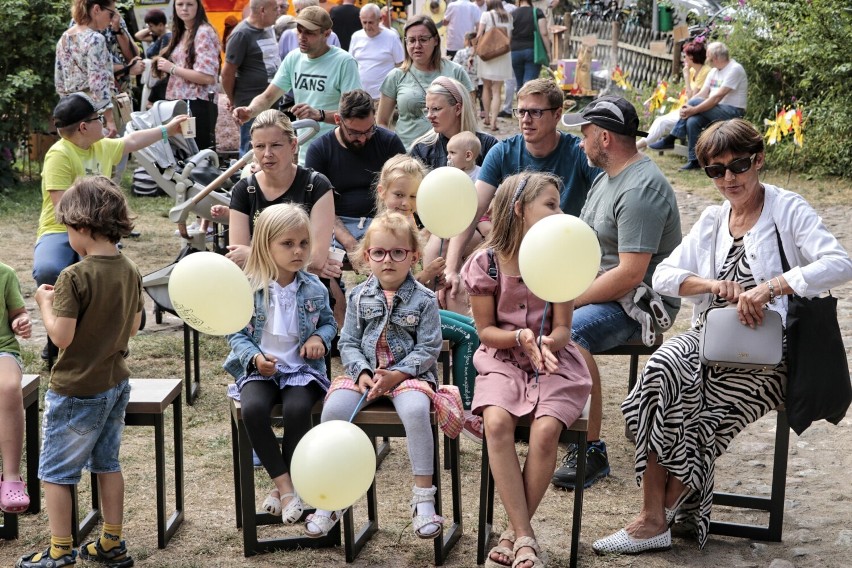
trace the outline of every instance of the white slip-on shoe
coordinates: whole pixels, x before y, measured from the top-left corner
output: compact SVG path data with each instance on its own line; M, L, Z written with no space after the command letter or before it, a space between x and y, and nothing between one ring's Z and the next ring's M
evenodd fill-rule
M593 543L593 548L596 553L601 554L611 553L616 554L638 554L646 552L667 550L671 548L671 531L668 529L659 535L646 539L636 539L630 536L625 529L621 530L607 537L598 540Z

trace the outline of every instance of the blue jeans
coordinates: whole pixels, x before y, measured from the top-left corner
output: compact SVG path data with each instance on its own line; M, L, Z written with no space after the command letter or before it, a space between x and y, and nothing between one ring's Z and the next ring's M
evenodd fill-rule
M240 132L239 155L240 159L242 157L251 150L251 138L250 129L255 119L253 118L240 126Z
M515 77L517 88L519 89L527 82L538 77L540 73L540 66L534 63L534 51L532 47L527 49L515 50L511 52L512 65Z
M37 242L34 249L33 268L32 276L38 285L45 284L54 285L60 272L66 267L79 261L80 257L69 244L68 232L44 234Z
M347 230L356 241L360 241L370 224L373 218L371 217L355 217L337 216L341 221ZM332 245L343 250L344 247L333 236Z
M630 317L617 302L607 302L599 304L589 304L575 309L572 321L572 340L578 345L591 353L598 353L628 342L632 339L639 339L641 331L641 325Z
M45 406L43 420L43 441L39 464L38 478L47 482L62 485L78 484L83 467L94 474L120 472L119 452L126 408L129 401L130 385L127 379L116 386L104 392L91 396L74 397L61 395L48 388L45 396Z
M688 159L693 162L697 161L695 150L697 140L704 128L713 122L726 120L734 118L740 118L744 115L745 109L723 104L719 104L708 110L685 119L680 119L672 130L670 135L679 138L686 136L688 141ZM697 97L688 101L687 105L696 106L705 100Z

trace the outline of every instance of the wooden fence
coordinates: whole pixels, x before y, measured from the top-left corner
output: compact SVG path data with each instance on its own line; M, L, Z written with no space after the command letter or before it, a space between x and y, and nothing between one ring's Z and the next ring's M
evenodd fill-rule
M617 49L617 64L626 75L627 81L636 88L656 85L660 81L680 74L680 43L674 52L675 44L671 33L660 33L634 25L620 25ZM594 58L600 60L602 68L612 70L614 66L612 60L612 40L614 27L612 22L594 21L575 21L566 23L567 28L563 37L565 57L575 58L585 36L596 36L597 44L594 48ZM665 42L665 50L659 49L663 43L654 43L658 49L652 52L651 47L652 42Z

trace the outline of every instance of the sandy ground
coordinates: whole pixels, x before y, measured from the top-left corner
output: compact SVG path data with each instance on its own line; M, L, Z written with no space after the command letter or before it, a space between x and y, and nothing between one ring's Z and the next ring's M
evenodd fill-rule
M604 436L609 446L612 475L585 492L580 555L581 567L672 566L751 568L784 566L838 568L852 565L852 487L847 476L852 467L852 419L847 418L837 427L821 421L799 437L791 433L789 464L787 475L783 543L764 543L712 535L705 549L699 550L693 538L676 538L672 551L638 557L598 557L591 551L591 542L625 525L639 509L641 496L632 476L632 448L623 436L623 422L618 408L626 392L627 360L622 356L601 359L605 398ZM156 549L151 438L148 429L128 428L123 450L127 487L126 536L139 566L344 566L342 549L271 554L244 559L240 531L234 527L230 439L224 390L229 378L217 367L225 351L220 339L210 338L203 341L203 392L197 404L184 410L186 468L186 520L166 550ZM357 559L355 566L428 566L431 562L431 544L416 540L406 524L410 482L403 440L399 440L379 473L381 529ZM718 460L716 489L768 496L775 434L775 413L753 424L733 442L729 453ZM136 376L183 376L177 319L169 316L158 326L151 317L149 300L149 325L138 341L138 353L154 353L133 361ZM572 493L550 489L533 523L542 545L550 556L550 566L567 566ZM475 566L478 489L479 448L465 439L462 444L464 535L445 563L449 566ZM147 273L168 263L177 250L171 227L160 215L141 217L142 240L128 242L128 252ZM28 274L34 230L29 222L15 221L0 228L5 243L4 262L17 267L26 293L31 294L35 286ZM20 554L45 547L49 534L45 513L21 518L21 539L0 544L0 566L11 566ZM831 230L852 250L849 206L817 207ZM710 200L684 191L677 191L684 230L689 229ZM833 291L840 299L839 315L847 349L852 345L852 287L848 284ZM27 300L36 319L34 339L24 342L28 372L40 372L39 352L44 335L31 298ZM765 523L766 515L717 510L713 517ZM495 513L496 530L503 528L505 519L498 502ZM690 309L682 309L676 327L686 328ZM148 343L163 341L163 351L146 351ZM259 492L270 484L260 474L257 483ZM273 535L289 529L274 527L261 534ZM445 499L449 498L449 480L444 474ZM355 508L363 520L363 504Z

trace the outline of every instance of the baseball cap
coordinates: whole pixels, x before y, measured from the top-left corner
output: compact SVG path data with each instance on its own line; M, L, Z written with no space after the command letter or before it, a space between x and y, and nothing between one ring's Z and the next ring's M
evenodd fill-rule
M580 126L591 123L610 131L629 136L647 136L647 133L639 130L639 118L632 104L620 96L605 95L594 100L580 113L563 114L562 121L565 126L572 127Z
M53 112L53 116L56 127L60 128L72 125L85 119L105 108L109 101L104 101L101 103L97 103L85 93L79 92L61 98Z
M327 30L332 28L332 20L328 13L322 8L318 6L309 6L301 10L297 15L295 19L295 23L302 26L309 31Z

